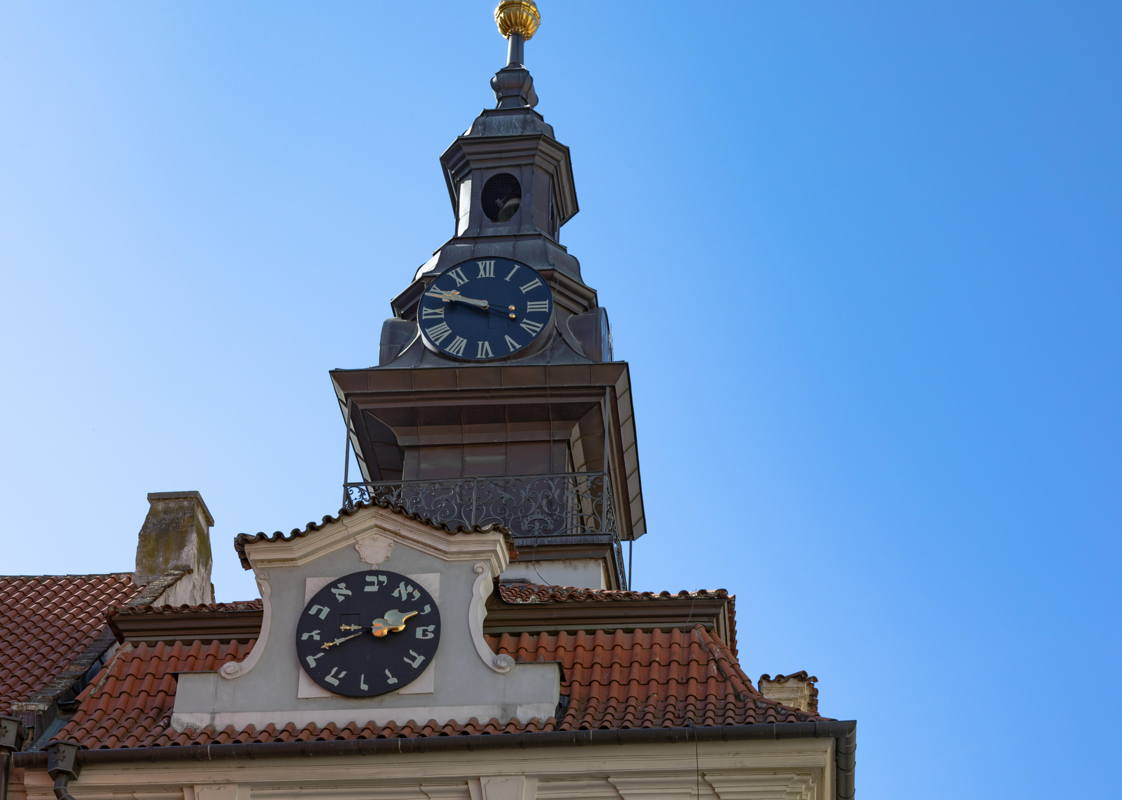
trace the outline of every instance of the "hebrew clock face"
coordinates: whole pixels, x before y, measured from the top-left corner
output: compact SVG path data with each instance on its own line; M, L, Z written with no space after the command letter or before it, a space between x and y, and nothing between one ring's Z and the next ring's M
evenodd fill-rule
M522 350L535 340L547 325L553 312L553 298L548 284L534 269L522 263L502 258L484 258L464 262L450 268L438 275L421 298L416 314L423 339L430 349L455 358L468 361L485 361L507 357Z
M372 697L400 689L418 677L432 662L440 637L440 614L432 595L412 579L394 572L372 570L353 573L332 581L309 600L297 623L296 648L301 666L309 677L322 687L333 693L350 697Z

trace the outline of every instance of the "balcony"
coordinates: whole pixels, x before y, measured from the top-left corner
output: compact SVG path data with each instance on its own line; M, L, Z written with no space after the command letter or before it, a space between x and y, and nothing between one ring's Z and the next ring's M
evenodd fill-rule
M433 480L389 481L344 484L344 505L349 508L359 503L375 501L396 505L439 524L468 526L499 524L508 528L516 538L526 544L557 544L576 541L574 537L610 537L618 547L618 535L609 476L603 472L534 475L479 477Z

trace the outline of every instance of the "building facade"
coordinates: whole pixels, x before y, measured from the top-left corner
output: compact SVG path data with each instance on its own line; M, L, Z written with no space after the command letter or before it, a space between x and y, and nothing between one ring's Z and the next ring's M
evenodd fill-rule
M734 599L723 591L633 592L624 551L646 531L629 369L613 355L607 315L559 234L579 208L569 152L542 116L524 53L541 20L532 0L503 0L494 15L508 46L507 64L490 81L497 100L440 157L454 214L455 233L390 301L394 316L383 323L376 366L330 373L360 475L345 476L341 511L301 530L238 536L234 544L244 567L254 572L261 598L217 605L209 583L211 517L197 492L155 494L139 538L135 572L110 576L6 577L0 732L4 789L13 798L427 798L475 800L702 798L852 798L856 724L819 716L815 679L804 672L750 680L738 660Z

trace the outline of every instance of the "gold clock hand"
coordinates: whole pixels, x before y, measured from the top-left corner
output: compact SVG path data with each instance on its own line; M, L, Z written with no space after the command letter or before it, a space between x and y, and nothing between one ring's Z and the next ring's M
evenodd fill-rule
M404 613L396 609L385 612L385 617L375 620L372 625L372 632L374 636L381 638L391 633L400 632L405 629L407 620L419 613L418 611Z
M348 636L338 638L330 642L326 642L321 645L321 649L329 649L350 640L362 635L364 631L360 631L359 633L355 633Z

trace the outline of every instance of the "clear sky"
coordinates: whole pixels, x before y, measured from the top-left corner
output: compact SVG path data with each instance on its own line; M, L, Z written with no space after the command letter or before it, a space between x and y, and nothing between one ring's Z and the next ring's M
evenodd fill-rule
M824 714L859 720L858 787L862 798L1050 798L1105 792L1117 765L1122 455L1122 97L1122 3L1108 2L542 2L543 28L526 50L547 119L572 149L581 211L562 234L612 318L617 357L631 362L649 532L635 547L637 589L727 588L737 594L740 653L750 676L807 669L819 676ZM345 436L327 370L372 365L388 301L453 230L437 156L492 98L487 83L505 55L486 0L434 2L0 1L0 339L3 345L0 488L5 527L0 573L128 571L149 491L200 489L215 516L216 585L220 600L256 595L230 546L234 533L291 529L338 509Z

